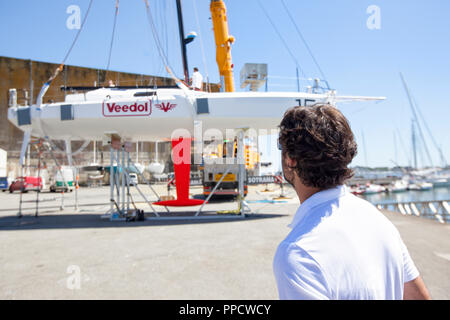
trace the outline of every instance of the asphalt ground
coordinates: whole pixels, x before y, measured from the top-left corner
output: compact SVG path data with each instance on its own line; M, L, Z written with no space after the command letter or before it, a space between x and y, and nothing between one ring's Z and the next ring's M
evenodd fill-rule
M216 211L238 209L235 201L217 200L205 205L201 217L215 216L211 219L148 220L140 222L111 221L102 217L109 208L109 187L89 188L80 188L78 192L79 208L75 211L75 193L64 193L64 209L60 211L62 194L41 192L38 217L35 217L36 192L23 193L22 219L17 217L20 194L0 193L0 299L277 299L278 295L272 269L272 261L277 246L290 230L287 226L291 221L299 203L293 190L288 187L286 193L291 199L275 202L271 201L281 193L277 185L269 185L270 192L264 192L265 185L250 186L247 200L252 211L246 218L223 216L217 217ZM450 299L450 227L424 218L384 212L399 230L431 294L434 299ZM174 215L193 215L199 207L170 209ZM135 189L133 195L138 207L148 212L152 211ZM157 199L145 185L139 185L151 202ZM155 190L161 195L167 195L167 190L164 185L156 185ZM198 186L190 189L192 197L198 197L202 190ZM154 207L161 213L166 212L163 207Z

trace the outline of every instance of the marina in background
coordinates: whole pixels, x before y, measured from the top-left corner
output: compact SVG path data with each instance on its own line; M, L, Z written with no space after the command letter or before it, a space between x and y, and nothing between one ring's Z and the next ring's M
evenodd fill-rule
M414 190L406 190L402 192L384 192L368 194L362 194L361 196L372 203L377 203L375 204L384 203L400 202L415 201L427 201L450 200L450 187L436 187L431 189L422 191Z

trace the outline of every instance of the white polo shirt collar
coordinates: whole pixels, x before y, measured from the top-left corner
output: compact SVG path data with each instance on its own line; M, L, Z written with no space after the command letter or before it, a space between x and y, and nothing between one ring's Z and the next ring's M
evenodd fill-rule
M292 221L287 227L293 228L303 219L310 210L319 205L326 202L336 199L349 193L348 188L344 185L340 185L333 188L320 191L314 194L307 199L301 204L296 213Z

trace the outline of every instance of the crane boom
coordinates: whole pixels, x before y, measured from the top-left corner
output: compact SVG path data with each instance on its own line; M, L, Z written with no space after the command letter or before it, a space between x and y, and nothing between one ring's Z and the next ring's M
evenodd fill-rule
M222 0L211 0L210 7L212 18L216 47L216 59L218 66L222 84L225 88L225 92L235 92L234 88L233 67L231 55L231 45L235 40L233 36L229 35L226 11L226 6Z

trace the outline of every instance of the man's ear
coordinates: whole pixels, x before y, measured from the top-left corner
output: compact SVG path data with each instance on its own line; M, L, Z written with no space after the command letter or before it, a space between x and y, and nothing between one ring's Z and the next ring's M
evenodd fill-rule
M293 159L289 157L289 156L286 152L285 157L286 161L286 165L291 168L296 166L297 164L296 160Z

